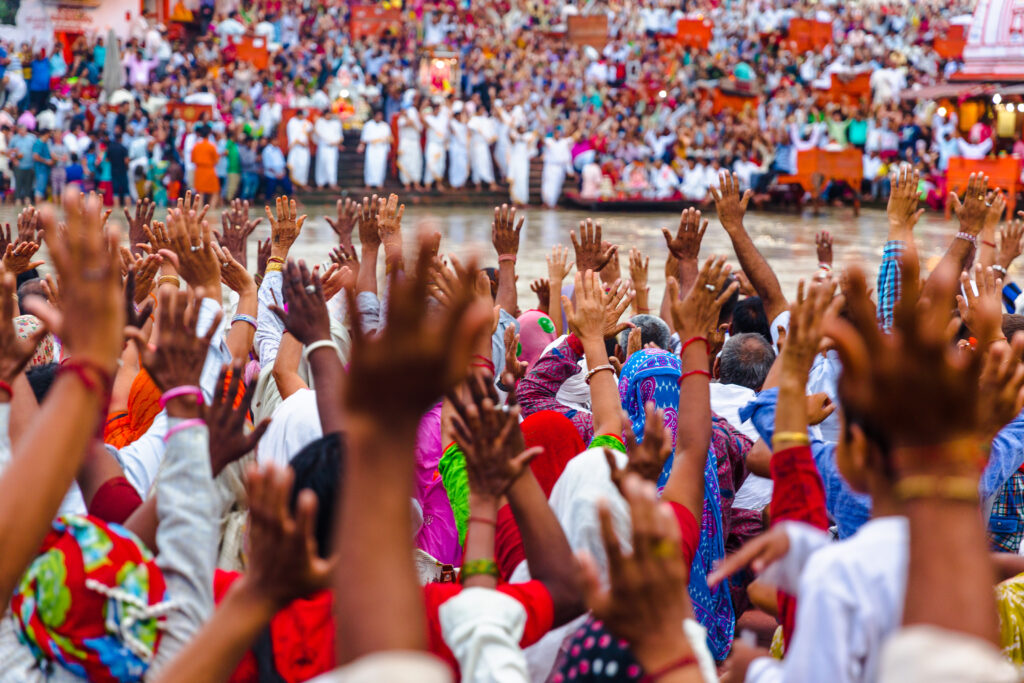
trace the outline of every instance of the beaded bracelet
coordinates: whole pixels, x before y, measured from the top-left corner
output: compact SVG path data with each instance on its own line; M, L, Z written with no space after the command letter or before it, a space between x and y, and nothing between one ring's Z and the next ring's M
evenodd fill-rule
M681 356L685 352L689 345L698 342L704 342L706 349L706 353L710 353L710 345L707 338L703 336L696 336L689 339L681 345L679 355Z
M1004 277L1008 274L1006 268L996 264L991 266L991 269L999 273Z
M200 418L192 418L184 420L184 421L168 429L168 430L163 439L166 444L175 434L176 434L192 427L205 426L205 421Z
M7 393L9 397L13 398L13 389L10 384L4 381L0 380L0 391L3 391Z
M678 380L678 384L681 385L684 380L689 377L695 375L702 375L706 377L710 380L711 376L710 372L700 369L689 371L681 374Z
M976 247L976 237L969 233L961 231L955 234L955 239L961 239L969 242Z
M164 392L159 401L160 408L165 408L168 402L176 398L191 395L195 397L198 404L203 406L203 394L201 388L195 385L183 385L169 389Z
M672 672L699 664L696 658L693 654L684 656L677 660L654 672L645 675L640 679L641 683L654 683Z
M237 322L244 322L249 324L255 329L257 329L257 321L255 317L247 314L235 314L232 319L232 325Z
M604 364L593 368L588 371L585 380L586 384L590 384L593 376L598 373L604 371L610 371L614 374L615 369L613 365L608 364Z
M476 576L491 576L495 578L499 577L499 572L497 564L494 559L481 559L467 562L462 565L460 573L460 580L464 583L469 578Z

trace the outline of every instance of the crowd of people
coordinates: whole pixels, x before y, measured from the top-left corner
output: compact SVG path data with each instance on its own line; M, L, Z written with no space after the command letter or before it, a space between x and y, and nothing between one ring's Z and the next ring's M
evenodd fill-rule
M457 3L415 3L384 36L354 34L348 3L276 0L217 15L206 1L193 11L177 2L167 25L140 20L118 47L120 67L110 65L104 37L82 36L68 49L46 50L29 43L0 45L4 90L0 175L19 201L59 194L66 182L101 191L109 204L147 197L171 206L187 187L222 200L254 199L308 187L337 188L339 153L346 143L364 153L364 184L379 189L390 176L408 190L506 186L513 204L530 203L530 160L540 155L543 167L540 192L544 205L556 205L567 182L587 198L637 197L707 201L721 169L734 171L761 203L772 199L776 178L796 172L797 151L818 147L863 149L864 187L829 189L830 198L852 190L883 199L891 163L910 162L922 173L922 193L935 203L945 197L944 172L950 156L979 158L996 150L1020 154L985 115L962 136L955 113L942 111L933 102L901 99L910 88L943 82L961 66L958 60L939 57L933 40L972 11L968 3L810 3L799 1L597 3L586 12L608 15L610 40L600 49L565 39L566 20L581 9L572 3L474 2L468 9ZM820 50L800 52L792 46L788 23L798 16L831 23L834 41ZM834 105L820 101L834 79L847 79L870 73L871 98ZM713 22L708 48L685 47L672 39L678 19L698 16ZM269 63L263 70L240 58L238 39L246 36L267 44ZM755 95L743 110L714 110L715 88ZM181 118L178 102L205 108L197 122Z
M1024 247L1024 216L1004 220L1005 198L976 173L963 197L950 196L957 222L937 267L924 278L913 234L920 210L918 172L905 168L891 177L887 237L874 291L859 265L835 273L830 235L819 235L819 264L789 297L743 225L750 199L737 175L723 172L711 196L734 253L700 258L708 223L695 208L683 211L661 254L623 253L588 219L548 256L548 277L531 284L537 302L520 301L516 273L524 216L508 205L495 208L490 257L459 260L427 225L410 228L397 195L340 201L330 223L338 242L320 265L291 258L307 218L285 195L266 208L269 239L248 243L262 221L237 199L216 220L199 193L189 193L159 221L150 200L124 213L128 239L99 196L66 189L61 206L26 207L0 237L0 517L0 588L7 607L0 619L1 681L223 681L302 680L473 681L1019 681L1024 658L1024 506L1024 297L1006 275ZM651 258L669 275L659 303L647 283Z

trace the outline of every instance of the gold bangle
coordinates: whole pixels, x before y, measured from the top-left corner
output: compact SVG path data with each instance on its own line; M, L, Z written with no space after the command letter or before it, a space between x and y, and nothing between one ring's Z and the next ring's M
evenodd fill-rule
M773 448L773 452L780 450L778 445L782 443L790 444L786 447L799 446L809 446L811 442L807 432L785 431L774 434L772 441Z
M268 257L268 264L271 263L285 264L285 259L281 257L271 256L272 257Z
M960 476L915 475L901 479L896 483L894 492L897 499L904 502L912 500L927 498L934 498L964 502L975 503L979 502L978 483L977 479L970 477Z
M265 273L276 272L282 272L283 268L282 264L278 262L268 263L265 269Z
M181 282L179 277L175 275L165 275L159 277L157 281L157 285L160 286L166 284L172 285L176 288L180 288Z

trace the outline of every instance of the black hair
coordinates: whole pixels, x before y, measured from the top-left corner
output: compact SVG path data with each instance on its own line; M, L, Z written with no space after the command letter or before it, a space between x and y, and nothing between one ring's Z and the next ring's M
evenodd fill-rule
M315 527L318 554L326 559L331 553L335 516L344 463L342 440L336 432L324 436L301 449L290 462L295 478L289 501L290 508L294 511L299 494L304 489L311 489L318 498L318 506Z
M26 377L34 393L37 403L42 403L54 381L59 367L59 363L51 363L29 368L26 372Z
M723 304L720 310L718 322L719 325L731 322L733 318L735 309L739 300L739 289L737 288L727 300ZM735 275L730 274L723 285L723 289L727 289L732 283L738 281Z
M770 325L761 297L756 296L747 298L737 302L733 310L731 332L734 335L750 332L761 334L768 342L772 343Z
M720 380L724 384L733 384L745 387L756 391L760 390L775 360L776 355L771 343L758 333L742 333L730 337L723 346L719 359Z
M1002 318L1002 333L1007 339L1012 341L1014 335L1024 331L1024 315L1014 314L1004 314Z

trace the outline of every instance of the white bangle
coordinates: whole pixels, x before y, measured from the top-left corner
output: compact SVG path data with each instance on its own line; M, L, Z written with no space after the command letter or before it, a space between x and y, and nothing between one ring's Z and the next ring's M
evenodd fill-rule
M303 354L308 363L309 355L316 350L328 347L333 349L336 354L340 355L340 350L335 342L329 339L317 341L311 344L305 349Z
M1007 270L1003 267L997 264L991 266L992 270L1002 274L1004 278L1007 274Z

